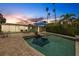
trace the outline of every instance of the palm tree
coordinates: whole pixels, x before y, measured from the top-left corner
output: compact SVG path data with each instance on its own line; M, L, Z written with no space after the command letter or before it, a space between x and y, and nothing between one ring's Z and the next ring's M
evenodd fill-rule
M48 13L48 16L50 16L50 13Z
M48 13L48 18L50 18L50 13Z
M56 22L56 7L55 3L53 3L54 9L53 10L55 18L55 24Z
M46 11L48 14L49 9L47 6Z
M61 20L59 21L66 23L70 22L71 24L75 18L75 16L74 18L75 14L67 14L60 16Z
M0 33L2 28L1 25L2 24L6 23L6 20L0 12Z
M46 10L47 14L47 21L48 23L48 18L49 12L48 14L49 8L47 6Z

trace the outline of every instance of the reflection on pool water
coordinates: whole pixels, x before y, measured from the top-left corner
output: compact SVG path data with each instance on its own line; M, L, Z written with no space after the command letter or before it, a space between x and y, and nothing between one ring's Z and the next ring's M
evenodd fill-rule
M47 56L74 56L75 54L75 41L70 40L66 38L61 37L53 35L51 35L47 36L47 37L50 43L46 44L45 46L41 47L32 43L33 38L28 39L26 40L28 43L30 45L34 48L39 51L43 54Z

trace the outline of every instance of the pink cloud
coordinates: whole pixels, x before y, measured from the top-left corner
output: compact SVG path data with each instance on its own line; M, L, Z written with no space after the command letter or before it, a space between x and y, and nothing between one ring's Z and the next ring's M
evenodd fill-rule
M23 24L32 24L32 21L28 19L30 18L23 15L6 15L5 17L7 21L5 22L9 23L13 23L18 24L16 23Z

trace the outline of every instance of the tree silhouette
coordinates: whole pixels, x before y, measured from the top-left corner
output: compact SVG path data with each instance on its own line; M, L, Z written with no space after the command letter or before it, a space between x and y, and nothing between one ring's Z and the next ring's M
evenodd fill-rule
M2 28L1 25L2 24L6 23L6 20L0 12L0 33Z
M47 6L46 11L48 14L49 9Z
M48 14L49 8L47 6L46 10L47 14L47 23L48 21Z
M53 8L52 12L53 11L55 18L55 24L56 22L56 6L54 2L53 4L54 8Z
M48 13L48 16L50 16L50 13Z

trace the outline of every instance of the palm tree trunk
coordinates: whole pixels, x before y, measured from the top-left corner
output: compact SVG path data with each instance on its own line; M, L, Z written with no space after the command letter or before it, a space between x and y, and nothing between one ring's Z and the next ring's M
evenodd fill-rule
M56 19L56 11L55 14L55 24L57 22Z

